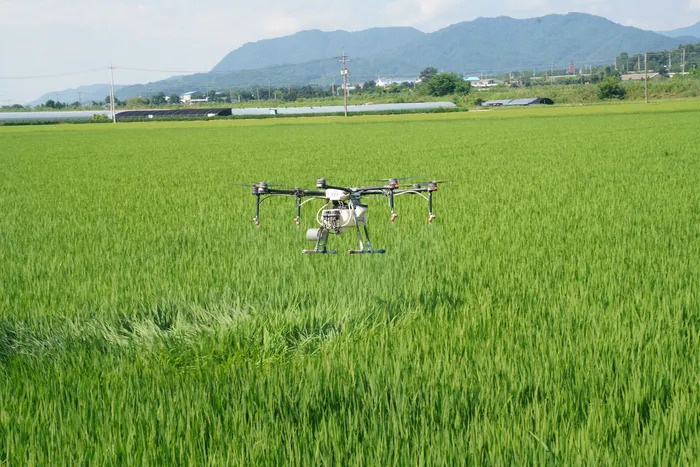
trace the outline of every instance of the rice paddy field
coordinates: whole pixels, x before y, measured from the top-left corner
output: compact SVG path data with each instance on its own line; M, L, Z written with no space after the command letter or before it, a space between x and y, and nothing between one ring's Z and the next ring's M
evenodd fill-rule
M150 464L435 465L486 464L693 465L700 457L700 100L649 105L635 104L401 116L14 127L0 128L0 465ZM435 194L436 222L428 224L426 202L405 196L397 199L398 221L390 224L386 201L370 200L369 225L374 247L387 249L387 255L302 255L305 229L313 226L318 204L305 204L301 229L296 229L293 198L263 202L260 227L253 226L254 196L234 183L266 181L312 188L318 176L338 184L357 185L365 179L415 175L453 179ZM330 248L356 248L354 235L331 237Z

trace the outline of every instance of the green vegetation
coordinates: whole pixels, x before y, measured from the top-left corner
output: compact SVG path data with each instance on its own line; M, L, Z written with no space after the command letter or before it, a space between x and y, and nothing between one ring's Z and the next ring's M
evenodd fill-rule
M597 91L599 99L603 100L608 99L622 99L625 94L625 89L620 85L620 80L615 78L611 76L606 78L598 84L598 88Z
M120 464L510 464L694 464L700 455L700 308L699 175L696 132L700 124L699 102L546 108L404 116L0 128L0 402L0 465ZM387 256L304 257L299 251L308 244L294 225L291 199L266 201L259 229L252 226L253 198L235 182L312 183L319 175L340 183L417 173L456 180L441 186L436 198L437 222L427 225L424 202L398 199L399 221L391 225L385 202L371 201L370 225L374 246L388 248ZM303 213L303 228L310 227L317 207L308 204ZM339 249L355 245L352 236L331 239Z
M469 93L470 89L470 83L463 81L462 76L455 73L435 73L425 84L425 93L432 96L444 96L450 94L464 95Z

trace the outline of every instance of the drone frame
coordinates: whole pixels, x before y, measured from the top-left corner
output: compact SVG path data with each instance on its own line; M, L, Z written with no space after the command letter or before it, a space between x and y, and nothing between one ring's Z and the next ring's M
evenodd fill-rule
M402 188L397 178L387 179L388 185L378 185L354 187L335 186L327 184L325 179L319 178L316 182L316 190L310 190L298 188L288 189L281 189L273 188L266 182L250 185L252 195L256 196L256 209L253 221L256 226L260 226L260 205L264 200L277 196L294 196L296 201L296 216L293 220L299 228L301 221L301 207L306 203L314 199L325 199L326 203L318 212L325 214L325 208L332 204L335 207L350 211L359 242L359 249L347 250L348 254L385 254L385 249L374 249L371 243L365 215L357 216L357 210L369 208L360 202L363 196L387 196L391 214L390 221L394 222L398 216L395 210L395 196L409 194L422 196L428 203L428 222L432 223L436 217L433 212L433 193L438 190L438 184L446 181L435 181L415 183L409 188ZM327 219L326 223L319 221L321 227L317 229L310 229L307 233L307 239L316 241L315 248L301 250L305 254L334 254L338 251L327 248L328 238L331 233L338 235L343 232L338 228L330 228L327 223L333 220ZM341 199L330 200L329 194L333 190L347 195Z

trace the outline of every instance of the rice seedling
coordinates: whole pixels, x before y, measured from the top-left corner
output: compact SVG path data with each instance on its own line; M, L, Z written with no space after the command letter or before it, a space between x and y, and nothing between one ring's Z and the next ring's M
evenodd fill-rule
M0 464L250 464L461 464L465 463L694 464L700 452L700 308L698 286L700 275L700 162L696 134L700 121L697 102L682 103L370 117L0 128ZM260 227L253 226L253 197L233 183L265 180L294 185L322 177L342 183L415 173L455 179L436 196L436 223L428 225L424 204L398 199L399 221L390 224L388 209L379 201L369 209L374 245L389 251L380 257L307 257L300 253L317 207L305 206L302 230L295 227L292 199L267 204ZM334 238L340 248L354 246L353 238Z

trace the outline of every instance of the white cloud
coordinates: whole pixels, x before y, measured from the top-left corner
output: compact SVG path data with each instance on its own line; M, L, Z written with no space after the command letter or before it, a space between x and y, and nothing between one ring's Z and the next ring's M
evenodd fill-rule
M391 25L408 25L418 27L428 27L429 30L436 20L441 19L444 14L448 12L459 4L459 0L392 0L385 6L385 16Z
M688 5L688 9L692 11L700 11L700 0L689 0Z

